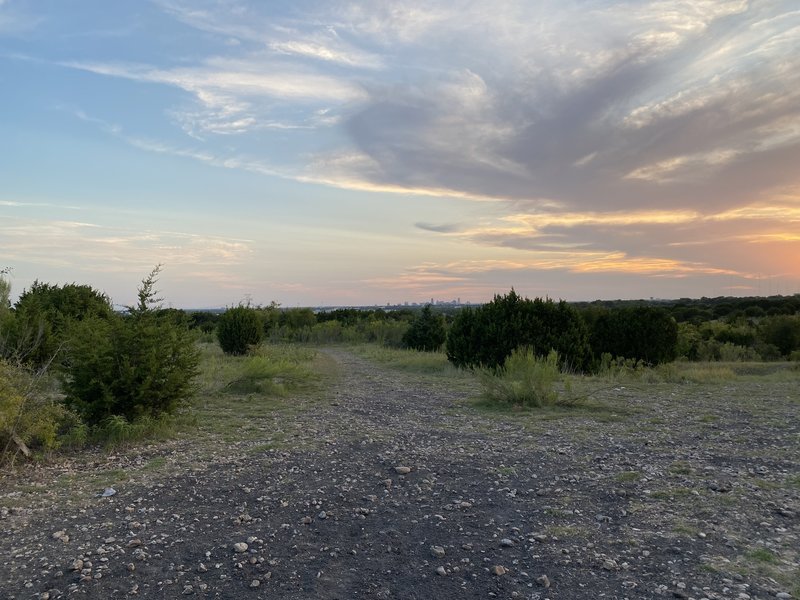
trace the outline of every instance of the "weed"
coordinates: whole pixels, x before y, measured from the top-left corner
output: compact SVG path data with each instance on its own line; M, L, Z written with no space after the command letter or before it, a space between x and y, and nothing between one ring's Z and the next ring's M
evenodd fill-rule
M579 403L579 399L572 393L571 382L560 372L558 353L552 350L545 358L536 356L530 348L521 348L513 351L506 361L504 366L494 370L484 370L480 372L484 398L492 402L521 406L541 407L546 406L569 406Z
M91 429L89 435L90 440L108 447L116 447L123 446L146 439L165 439L172 436L176 430L176 426L179 420L170 415L163 415L156 417L145 415L130 421L121 415L113 415Z

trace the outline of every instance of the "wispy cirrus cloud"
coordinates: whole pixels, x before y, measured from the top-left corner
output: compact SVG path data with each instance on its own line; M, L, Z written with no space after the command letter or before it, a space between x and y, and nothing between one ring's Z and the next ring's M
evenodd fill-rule
M0 227L0 251L8 260L30 261L55 267L79 264L86 270L100 272L120 272L143 271L155 264L166 263L176 267L199 265L208 268L241 264L252 252L252 241L188 233L164 231L144 231L78 221L35 219L10 217L4 219Z
M800 118L800 97L794 84L800 82L800 38L786 35L799 20L784 4L734 2L703 3L665 2L618 6L600 4L586 16L575 15L563 5L541 19L543 24L513 36L468 36L470 17L444 32L454 55L468 41L477 46L471 56L485 52L500 59L491 66L470 64L471 86L463 76L457 94L444 93L441 79L418 77L414 85L372 90L370 101L348 121L348 131L361 151L379 164L377 168L364 172L364 178L454 189L475 194L518 198L551 197L576 208L587 209L598 196L613 210L641 205L644 194L652 194L652 201L686 207L704 198L734 169L740 184L748 173L749 183L725 189L725 201L744 201L767 185L759 155L776 154L781 162L797 156L800 137L790 132L777 144L770 142L771 130L795 131ZM625 183L625 176L647 183L696 181L697 185L687 189L660 185L658 189ZM555 38L570 39L563 26L568 22L580 31L592 30L586 38L559 45ZM503 25L503 16L480 15L489 29ZM591 29L579 26L586 18L593 21ZM472 102L453 101L453 97L479 100ZM781 170L784 182L793 176ZM526 50L512 53L523 42ZM458 72L450 69L444 79Z
M65 59L62 50L27 61L44 70L56 65L98 87L116 86L115 99L130 89L146 91L152 118L127 119L115 102L79 102L87 111L78 117L140 151L190 159L206 165L282 178L281 189L291 181L354 190L358 199L373 193L377 203L407 202L418 208L393 230L446 248L451 256L467 256L474 270L448 262L413 267L385 278L368 278L373 289L391 282L410 290L478 289L502 283L501 277L604 275L648 279L731 278L729 285L744 285L761 262L800 277L790 257L797 252L796 217L800 151L800 13L791 0L600 0L590 3L514 0L491 5L477 0L380 0L266 4L243 0L155 0L143 14L180 40L134 53L125 45L100 57L93 47ZM130 31L131 38L158 43L143 26Z
M27 10L29 8L7 0L2 0L0 3L0 36L23 36L34 30L43 20L44 18Z
M158 68L137 64L73 61L62 63L67 67L143 83L160 84L182 89L194 98L194 106L174 108L170 111L187 132L195 135L212 134L237 134L265 129L286 129L318 126L326 124L324 107L332 103L338 105L358 100L364 95L357 85L325 75L279 63L252 57L229 59L216 57L209 59L200 65L192 67ZM305 107L305 113L291 121L275 118L271 102L295 103Z

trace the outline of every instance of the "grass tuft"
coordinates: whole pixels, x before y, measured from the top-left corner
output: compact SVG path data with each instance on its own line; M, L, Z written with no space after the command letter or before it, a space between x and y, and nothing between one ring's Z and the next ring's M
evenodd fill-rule
M516 350L507 358L504 366L496 371L484 370L480 372L480 378L483 389L483 397L491 402L516 406L539 407L570 406L580 402L572 392L570 381L562 374L559 365L557 352L551 351L547 357L538 357L528 348L521 348Z

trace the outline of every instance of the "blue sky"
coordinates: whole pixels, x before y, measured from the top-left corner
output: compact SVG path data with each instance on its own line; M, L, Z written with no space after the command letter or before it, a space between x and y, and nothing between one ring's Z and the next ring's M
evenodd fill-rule
M194 307L277 301L287 306L377 303L439 299L486 300L512 286L525 295L573 299L709 296L800 293L800 8L793 0L523 1L314 1L276 2L158 0L129 2L0 0L0 267L8 266L16 294L37 279L55 283L90 283L120 303L131 303L139 280L158 262L164 265L160 286L171 305Z

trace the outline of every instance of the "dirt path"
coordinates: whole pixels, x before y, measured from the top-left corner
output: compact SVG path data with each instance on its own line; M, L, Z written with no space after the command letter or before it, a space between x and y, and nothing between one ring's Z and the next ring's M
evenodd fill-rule
M798 461L800 457L796 381L764 387L754 383L690 389L691 397L672 386L657 386L645 397L621 386L608 392L609 400L629 411L616 418L579 417L549 421L491 417L466 407L467 392L451 390L446 380L436 381L392 372L339 349L325 351L340 365L343 376L324 401L294 415L299 450L271 449L249 453L236 444L219 452L226 458L198 465L187 447L171 447L180 468L168 477L132 477L111 497L63 507L53 495L33 509L3 508L0 517L0 598L122 597L169 598L185 595L213 598L524 598L768 598L793 593L800 543Z

